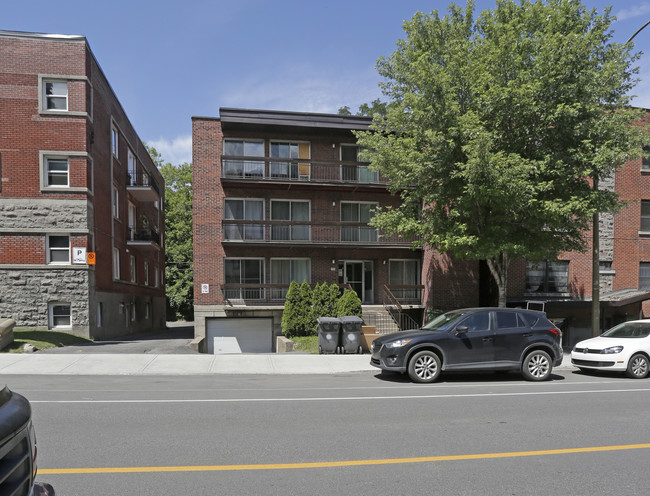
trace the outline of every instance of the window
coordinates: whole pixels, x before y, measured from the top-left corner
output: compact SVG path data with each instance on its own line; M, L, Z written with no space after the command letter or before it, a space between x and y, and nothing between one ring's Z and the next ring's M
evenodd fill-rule
M604 273L613 272L613 262L611 261L599 261L599 271L600 273Z
M151 305L148 301L146 304L145 302L145 314L144 316L145 320L149 320L150 318L150 310Z
M260 221L264 221L264 200L258 199L225 199L225 206L224 219L229 220ZM265 235L264 230L264 225L261 223L224 223L224 239L229 241L236 240L264 240Z
M378 173L369 169L367 165L361 162L361 155L363 152L363 148L357 145L341 144L341 171L341 180L344 182L352 182L371 183L378 182ZM360 164L353 164L350 162L357 162Z
M276 288L276 287L271 288L271 299L285 299L289 285L293 280L300 284L303 282L311 283L310 272L310 259L271 259L270 263L271 277L271 283L283 285L287 287Z
M113 156L117 158L118 156L118 137L119 137L117 129L115 127L111 127L111 148Z
M643 149L642 163L641 170L644 171L650 171L650 147L645 146Z
M641 214L640 231L646 233L650 232L650 200L641 200Z
M496 323L498 329L506 329L519 327L517 318L517 314L514 312L510 312L496 311Z
M459 326L466 326L469 332L477 332L489 330L490 326L489 312L478 312L471 315L461 322L460 321Z
M135 302L134 302L129 305L130 309L130 315L131 321L135 321L136 319L136 306Z
M157 264L154 268L154 287L159 288L161 271L160 272Z
M554 262L542 262L536 263L528 262L526 276L526 293L564 293L568 292L568 279L569 261L556 261Z
M136 257L132 255L131 254L129 259L130 263L129 265L130 271L130 280L132 283L136 283L137 279L137 272Z
M120 253L118 248L113 248L113 276L114 280L119 280L120 278Z
M145 285L149 285L150 284L149 275L149 262L145 261L144 264L144 283Z
M309 222L310 218L310 201L287 201L271 200L271 221ZM302 225L296 224L284 224L282 225L273 225L271 229L271 239L284 241L295 240L310 240L310 227L307 223Z
M112 202L113 216L115 219L119 219L119 192L116 186L113 186L113 193Z
M223 162L223 177L264 177L264 160L247 160L241 157L264 157L264 141L251 141L224 139L223 150L224 155Z
M389 286L395 286L420 285L420 265L419 260L389 260ZM401 299L420 300L420 290L417 288L407 288L391 287L389 288L396 298Z
M263 284L264 278L264 259L224 259L225 279L225 284L246 285L259 285ZM259 287L243 287L239 288L226 288L225 293L226 299L246 299L257 300L264 299L265 294L263 288Z
M103 304L104 303L100 302L97 305L97 316L96 321L97 327L102 327L103 323Z
M67 159L59 158L45 158L45 165L46 185L49 187L69 187L69 163Z
M341 222L347 222L361 224L366 224L371 220L372 216L373 210L378 207L378 203L363 203L341 202ZM357 241L376 242L378 238L377 230L369 226L341 226L341 241Z
M46 240L47 246L47 264L70 264L70 240L68 235L48 235Z
M650 262L641 262L639 270L639 290L650 290Z
M68 111L68 85L66 81L59 81L43 80L43 100L44 110L57 111Z
M270 174L272 178L308 179L310 175L310 162L300 162L296 160L273 160L270 165ZM278 159L304 159L309 160L310 156L310 143L286 143L272 142L270 146L271 158Z
M57 302L48 304L48 311L49 329L71 329L71 307L70 303Z

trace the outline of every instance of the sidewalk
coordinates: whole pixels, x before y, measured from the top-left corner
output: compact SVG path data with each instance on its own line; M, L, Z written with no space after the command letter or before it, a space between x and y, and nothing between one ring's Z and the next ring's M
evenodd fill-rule
M328 374L371 371L380 372L377 368L370 366L370 355L316 355L294 353L219 355L131 354L84 354L80 353L58 354L34 353L30 354L0 354L0 375L179 375L240 374ZM569 354L565 353L563 363L554 370L573 370Z

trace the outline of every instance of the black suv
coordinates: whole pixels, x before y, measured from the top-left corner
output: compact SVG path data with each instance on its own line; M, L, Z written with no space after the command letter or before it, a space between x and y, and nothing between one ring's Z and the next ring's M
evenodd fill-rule
M549 379L553 367L562 363L561 331L549 321L543 312L519 309L493 308L473 308L456 310L439 316L419 330L399 332L381 336L373 341L371 351L371 365L388 371L407 372L412 381L424 383L434 382L442 371L483 371L511 370L520 371L527 380L540 381Z

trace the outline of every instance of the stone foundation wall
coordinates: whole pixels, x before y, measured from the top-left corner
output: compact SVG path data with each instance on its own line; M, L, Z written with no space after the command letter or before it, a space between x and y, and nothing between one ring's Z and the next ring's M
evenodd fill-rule
M63 230L73 232L87 231L91 221L88 214L88 200L54 200L32 199L0 199L0 229L5 232L11 231L22 232L32 230L40 232L51 230Z

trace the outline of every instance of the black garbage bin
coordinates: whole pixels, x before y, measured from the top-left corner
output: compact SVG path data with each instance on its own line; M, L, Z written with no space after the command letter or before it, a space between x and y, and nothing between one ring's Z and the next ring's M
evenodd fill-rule
M362 319L356 316L340 316L341 328L341 353L362 353L361 341L361 329L364 322Z
M339 353L340 320L338 318L328 317L317 317L318 327L318 332L319 354L328 353Z

